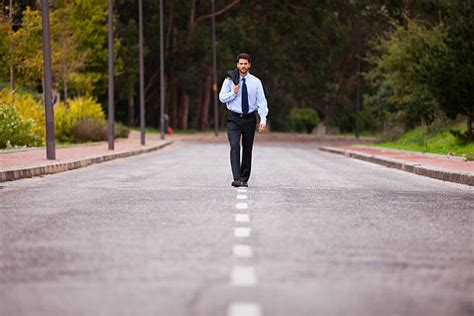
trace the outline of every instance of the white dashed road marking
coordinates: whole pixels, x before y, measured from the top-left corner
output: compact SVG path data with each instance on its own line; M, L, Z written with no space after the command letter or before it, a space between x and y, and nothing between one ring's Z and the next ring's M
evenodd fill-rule
M248 204L246 203L237 203L236 206L237 209L246 209L248 208Z
M231 304L228 309L227 316L261 316L262 314L262 310L261 306L255 303L249 302L238 302Z
M251 266L234 266L231 275L231 284L234 286L240 286L244 287L249 286L253 286L257 283L255 269ZM227 316L262 316L262 309L260 305L253 302L234 302L229 305L227 312ZM253 250L249 245L237 244L233 246L233 254L236 259L247 259L253 257ZM249 238L251 229L247 227L234 227L234 236L238 238ZM244 213L237 213L235 216L235 221L239 223L248 223L250 220L249 215ZM247 200L248 196L246 195L247 191L245 188L240 188L236 191L240 194L236 195L237 200ZM241 210L248 209L248 204L243 202L236 203L236 209Z
M238 213L240 214L235 214L235 221L238 222L249 222L249 216L248 214L244 214Z
M234 245L233 250L234 257L239 258L248 258L252 257L253 253L252 249L250 246L246 245Z
M242 227L237 227L239 228L234 228L234 236L236 237L245 238L250 236L250 232L251 230L250 228Z
M256 279L256 275L253 267L249 266L235 266L232 271L231 277L232 285L237 286L253 286L255 285L257 281Z

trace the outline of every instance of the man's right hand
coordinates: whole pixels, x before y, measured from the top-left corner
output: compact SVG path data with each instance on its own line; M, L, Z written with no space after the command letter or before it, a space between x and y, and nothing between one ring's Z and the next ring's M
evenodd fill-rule
M239 85L234 85L234 86L233 90L235 94L237 94L239 90Z

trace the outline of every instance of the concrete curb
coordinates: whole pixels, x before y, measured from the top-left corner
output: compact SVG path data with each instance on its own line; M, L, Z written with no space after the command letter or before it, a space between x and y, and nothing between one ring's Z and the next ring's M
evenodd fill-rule
M156 146L135 150L118 152L107 154L98 155L77 159L73 159L64 162L40 165L36 166L0 171L0 182L16 180L24 178L28 178L72 170L88 166L92 164L100 163L120 158L124 158L154 151L162 148L173 143L171 140L162 144Z
M463 161L467 161L467 157L455 156L451 156L438 154L422 152L417 152L415 153L423 156L436 158L441 159L450 160ZM404 153L413 154L413 151L398 149L389 148L376 146L377 147L367 146L357 144L353 147L357 147L369 149L375 149L390 152L400 152Z
M373 163L379 164L384 166L401 170L424 176L446 181L473 186L474 186L474 174L466 172L443 169L425 165L416 163L406 162L400 160L374 155L353 151L331 147L320 147L319 149L326 152L343 155L347 157L358 159Z

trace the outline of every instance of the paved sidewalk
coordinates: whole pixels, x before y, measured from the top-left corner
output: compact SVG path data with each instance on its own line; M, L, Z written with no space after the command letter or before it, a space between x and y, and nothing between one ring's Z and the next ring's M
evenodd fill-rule
M458 157L451 157L440 155L419 153L400 150L387 149L370 147L354 145L355 146L320 147L320 150L343 155L353 158L379 164L417 174L441 180L474 186L474 161L466 161Z
M0 151L0 182L62 172L87 166L92 164L130 156L153 151L161 148L172 143L172 138L168 137L164 140L160 140L160 135L150 134L146 134L146 146L140 145L140 132L131 131L128 139L116 139L114 144L115 150L109 151L107 142L100 142L88 144L61 146L56 146L56 160L50 160L46 159L46 148L31 148L16 150L4 150Z

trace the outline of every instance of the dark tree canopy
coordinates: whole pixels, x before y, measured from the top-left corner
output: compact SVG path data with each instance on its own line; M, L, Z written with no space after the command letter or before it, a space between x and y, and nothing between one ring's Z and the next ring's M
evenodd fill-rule
M216 0L218 88L227 70L235 66L235 56L242 51L252 54L252 72L260 77L271 93L269 122L274 130L290 129L289 115L293 108L307 108L315 110L324 124L351 132L355 125L357 62L360 58L362 75L369 74L361 84L366 100L362 114L364 128L377 128L386 114L402 110L411 124L429 120L434 108L439 107L451 115L462 114L472 118L472 99L473 22L471 1L382 1L276 0L262 1ZM196 128L204 130L213 126L212 81L211 3L207 0L166 0L164 4L165 65L166 81L166 109L172 127L180 129ZM72 95L89 94L106 103L107 50L106 2L102 0L50 0L56 54L52 60L56 63L55 86L58 91ZM13 65L16 83L41 89L41 66L37 46L40 41L38 30L38 0L12 0L14 5L13 20L8 19L9 9L3 8L0 48L2 55L0 59L0 82L9 82L9 64ZM115 0L115 29L117 112L118 119L133 125L138 121L138 21L137 1ZM436 59L423 58L426 63L415 66L424 74L412 73L411 81L396 81L398 68L377 70L367 53L378 39L393 36L398 28L409 28L410 21L427 30L420 36L430 37L431 28L443 24L447 33L442 50L434 46L427 49ZM147 125L159 126L159 6L156 0L143 0L144 10ZM15 43L15 57L8 43L7 37ZM225 107L220 106L221 123L225 121ZM401 92L406 99L397 103ZM433 59L439 66L434 72ZM382 56L388 52L378 50Z

